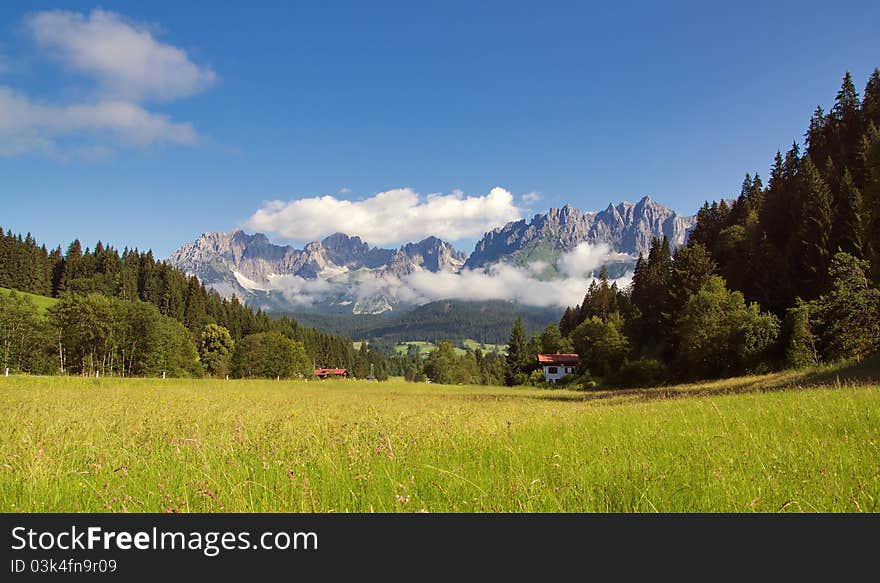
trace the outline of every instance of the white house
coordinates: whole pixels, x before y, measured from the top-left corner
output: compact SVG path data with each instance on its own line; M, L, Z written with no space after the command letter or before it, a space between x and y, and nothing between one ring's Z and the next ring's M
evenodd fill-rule
M538 354L538 363L543 367L544 378L547 383L554 384L567 375L574 373L579 360L579 354Z

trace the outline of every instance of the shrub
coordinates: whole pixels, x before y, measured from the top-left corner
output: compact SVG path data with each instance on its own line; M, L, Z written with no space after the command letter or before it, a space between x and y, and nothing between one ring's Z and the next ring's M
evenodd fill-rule
M668 379L668 371L666 366L657 359L641 358L641 359L626 362L611 380L617 386L621 388L647 387L661 385Z

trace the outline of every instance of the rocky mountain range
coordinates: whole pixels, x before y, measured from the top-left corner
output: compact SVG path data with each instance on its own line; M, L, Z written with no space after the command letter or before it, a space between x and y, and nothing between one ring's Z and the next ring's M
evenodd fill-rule
M208 286L227 296L233 293L263 307L272 308L284 307L284 299L271 292L284 290L283 276L291 276L305 280L325 280L343 284L355 274L362 275L368 273L377 278L391 276L398 278L420 271L458 273L467 259L466 254L456 250L450 244L435 237L429 237L416 243L408 243L395 250L369 246L358 237L335 233L322 240L309 243L303 249L272 244L264 234L250 235L239 229L226 232L207 232L191 243L187 243L171 255L168 262L189 274L195 275ZM337 305L350 306L358 314L361 310L372 313L390 310L391 304L381 297L360 297L357 301L337 293L341 297L326 298Z
M631 267L638 253L647 253L653 238L666 236L674 246L684 244L695 218L680 216L665 206L644 197L637 203L623 202L596 213L582 211L568 205L493 229L481 238L470 255L457 250L448 242L432 237L394 249L372 247L358 237L337 233L306 245L302 249L274 244L263 234L248 234L240 230L205 233L194 242L185 244L171 255L169 262L226 296L234 293L252 305L271 310L302 309L303 302L322 313L381 313L412 301L399 292L401 280L418 273L455 274L465 270L487 270L497 263L525 267L538 262L551 268L541 277L551 279L557 275L553 267L563 254L570 252L582 243L604 244L625 260L617 265L618 275Z
M547 213L535 215L530 221L522 220L508 223L485 234L465 264L465 268L478 268L502 260L524 265L536 260L553 261L562 253L572 251L579 243L608 244L613 251L636 257L641 253L647 255L653 238L666 236L674 247L682 245L695 222L694 217L683 217L645 195L638 203L622 202L616 205L610 204L602 212L584 212L568 205L558 209L552 207Z

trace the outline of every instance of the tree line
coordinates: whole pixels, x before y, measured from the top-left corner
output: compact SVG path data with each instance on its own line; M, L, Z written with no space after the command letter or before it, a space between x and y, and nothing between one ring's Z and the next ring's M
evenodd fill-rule
M565 310L558 327L551 325L545 331L549 344L526 340L518 327L512 330L507 357L509 385L528 381L538 365L533 359L537 346L544 352L576 352L582 357L577 376L569 380L583 385L644 386L687 380L722 377L845 360L858 361L880 350L880 105L880 73L875 68L860 99L848 72L829 112L817 108L810 121L804 153L796 143L783 155L778 151L766 188L758 175L747 174L737 198L706 202L698 212L696 223L686 245L673 251L665 238L654 240L647 257L638 256L631 285L622 290L609 281L607 271L590 284L582 303Z
M0 229L0 287L56 298L58 302L43 315L25 294L0 294L0 341L4 348L4 368L44 374L59 372L75 374L168 375L231 374L235 376L292 376L311 373L313 365L351 369L356 359L350 340L304 327L291 317L273 317L247 306L234 296L228 299L205 287L198 279L154 258L152 252L126 249L121 252L98 241L92 251L74 240L64 254L60 247L49 251L29 234L23 237ZM293 365L245 366L253 360L271 360L270 354L288 354Z
M445 300L427 303L408 311L386 313L375 315L364 314L330 315L302 313L290 314L302 324L314 327L325 331L350 337L354 340L367 340L388 345L403 343L416 339L437 344L445 339L459 347L468 338L484 344L503 344L517 316L521 317L528 331L540 330L550 322L558 320L561 308L543 308L510 303L502 300L471 301L459 300Z

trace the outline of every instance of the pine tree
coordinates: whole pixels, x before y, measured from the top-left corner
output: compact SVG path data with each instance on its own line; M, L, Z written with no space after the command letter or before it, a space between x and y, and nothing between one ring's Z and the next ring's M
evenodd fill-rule
M666 351L670 323L668 317L669 285L672 268L672 259L668 239L664 236L662 240L654 237L647 261L640 266L637 264L632 285L631 298L633 307L638 310L638 318L630 324L632 336L642 350L653 353Z
M867 255L871 259L873 276L875 281L880 281L880 129L872 123L864 137L863 136L861 155L865 172L865 179L863 185L864 206L863 219L866 225L866 238L865 243Z
M49 258L51 273L51 294L53 297L57 297L61 290L62 282L64 274L66 263L61 247L59 245L50 253Z
M524 374L528 352L526 335L522 319L518 317L513 326L507 346L505 382L509 387L522 382L521 378Z
M817 106L810 120L808 129L805 135L807 150L808 155L815 160L824 160L831 154L830 116L826 116L821 106Z
M862 110L863 124L867 127L872 124L877 127L880 127L880 71L875 67L866 85L862 105Z
M61 278L60 289L65 292L71 288L71 284L74 280L82 275L82 259L83 255L80 241L76 238L69 246L65 257L63 277Z
M864 239L865 233L863 217L863 203L860 191L854 184L852 175L847 168L844 173L839 186L837 200L832 249L838 249L859 258L864 257Z
M699 242L678 249L674 256L669 286L669 309L673 320L687 302L691 295L695 294L709 281L710 277L716 273L717 266L708 251Z
M756 210L753 206L753 201L757 201L755 194L755 189L760 190L760 180L756 188L751 176L747 172L741 187L741 193L733 203L728 221L728 225L740 225L745 224L752 212Z
M788 187L785 176L784 163L781 153L777 151L775 157L764 202L759 213L760 233L769 240L777 249L782 250L786 247L790 227L787 223L789 218L788 200L789 196Z
M829 244L833 225L832 202L831 192L810 158L806 157L803 164L804 182L806 193L802 214L803 220L800 226L800 235L801 257L805 283L816 295L827 289L827 273L830 260Z
M195 276L191 276L188 281L185 303L184 317L183 322L195 335L201 329L206 315L204 292L199 281Z
M576 313L579 307L566 307L562 317L561 317L559 325L559 330L562 336L566 336L570 335L571 331L576 327L579 320Z
M860 175L858 152L859 141L864 130L859 97L854 85L851 74L847 71L843 79L841 87L836 97L835 104L831 113L831 121L834 139L834 148L830 153L839 169L848 168L853 169L857 175Z

